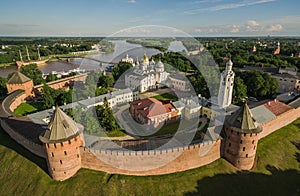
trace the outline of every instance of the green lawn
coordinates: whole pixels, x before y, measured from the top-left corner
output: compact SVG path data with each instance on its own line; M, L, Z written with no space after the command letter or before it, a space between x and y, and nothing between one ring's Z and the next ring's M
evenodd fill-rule
M174 122L163 126L163 127L153 134L149 136L146 137L149 137L155 136L168 135L172 135L176 133L180 123L180 121L176 121L178 122Z
M30 113L37 111L37 108L33 106L28 103L23 103L19 105L14 111L14 113L18 116L23 116Z
M113 131L106 131L105 134L109 137L120 137L128 135L126 134L121 130L115 130Z
M178 97L173 95L169 93L165 93L163 94L154 96L151 98L154 98L158 100L170 100L177 101L178 99Z
M224 159L220 159L211 164L204 166L200 168L173 174L158 176L140 177L120 175L111 175L101 172L82 169L72 178L63 182L57 182L52 180L45 172L46 165L43 159L38 158L22 148L11 139L7 134L0 130L0 195L200 195L296 195L300 195L300 188L299 184L300 180L300 118L292 124L276 132L260 141L258 147L258 166L251 172L241 172L237 170Z

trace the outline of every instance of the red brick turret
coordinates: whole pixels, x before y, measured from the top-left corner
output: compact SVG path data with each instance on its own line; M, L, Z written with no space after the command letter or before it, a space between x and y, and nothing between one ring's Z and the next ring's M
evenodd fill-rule
M14 74L9 80L6 84L7 89L8 93L10 93L20 89L25 91L25 94L28 96L32 96L33 94L33 82L31 79L24 75L20 72L15 72Z
M248 170L252 168L255 160L256 151L258 139L258 135L262 130L261 124L258 124L252 116L251 112L247 104L244 104L243 106L228 118L226 120L224 125L225 133L226 133L225 152L224 154L226 159L239 169Z
M49 173L53 179L58 180L64 180L69 178L76 174L76 173L81 167L81 159L79 147L84 145L83 135L80 131L78 127L79 125L57 107L48 127L43 136L40 136L40 140L45 143L47 155L47 161Z

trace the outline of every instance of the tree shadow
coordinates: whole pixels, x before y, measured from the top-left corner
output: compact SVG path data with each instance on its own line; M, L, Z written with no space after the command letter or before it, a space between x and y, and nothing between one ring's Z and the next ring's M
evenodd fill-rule
M300 152L300 142L292 142L292 143ZM298 162L300 163L300 154L298 151L296 154L295 152L295 157Z
M219 174L212 177L206 177L200 180L198 180L196 190L192 192L188 192L183 195L189 196L192 195L256 195L300 195L300 187L299 185L300 175L299 171L293 169L285 170L284 171L276 168L272 166L268 165L266 169L271 172L271 175L261 173L245 172L239 172L235 174Z
M43 170L47 173L48 173L48 171L47 164L45 159L37 156L32 153L19 144L14 140L0 127L0 145L4 146L10 149L15 151L17 153L34 163Z

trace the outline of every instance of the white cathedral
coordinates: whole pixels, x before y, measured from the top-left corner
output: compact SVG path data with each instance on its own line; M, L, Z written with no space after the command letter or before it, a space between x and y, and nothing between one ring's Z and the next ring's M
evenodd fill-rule
M138 59L134 65L133 71L125 75L125 85L130 88L139 90L139 92L145 92L149 90L153 90L165 86L165 82L169 75L164 69L164 65L160 60L156 63L153 59L150 63L149 59L145 53L140 63ZM127 58L124 59L128 60L128 55Z

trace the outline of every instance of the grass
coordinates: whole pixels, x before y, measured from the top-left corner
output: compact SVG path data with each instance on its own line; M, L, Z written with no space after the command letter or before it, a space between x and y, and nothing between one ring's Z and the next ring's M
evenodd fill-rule
M120 130L106 131L105 134L109 137L120 137L128 135L124 133L123 130L119 129Z
M146 137L158 136L167 135L172 135L176 133L180 123L180 121L176 121L178 122L174 122L163 126L163 127L153 134L149 136Z
M23 103L19 105L14 111L14 113L18 116L23 116L30 113L37 111L37 108L28 103Z
M0 195L200 195L275 195L300 195L300 189L299 185L300 177L300 118L298 120L263 139L259 141L258 149L257 153L258 157L258 165L252 172L243 172L239 171L232 166L224 159L220 159L208 165L195 169L179 173L157 176L140 177L120 175L112 175L97 171L82 169L72 178L63 182L58 182L54 181L46 174L44 170L46 166L44 161L25 150L10 138L7 134L0 130Z
M165 100L170 100L177 101L178 99L178 97L173 95L169 93L165 93L163 94L154 96L151 98L154 98L158 100L162 100L160 101Z

